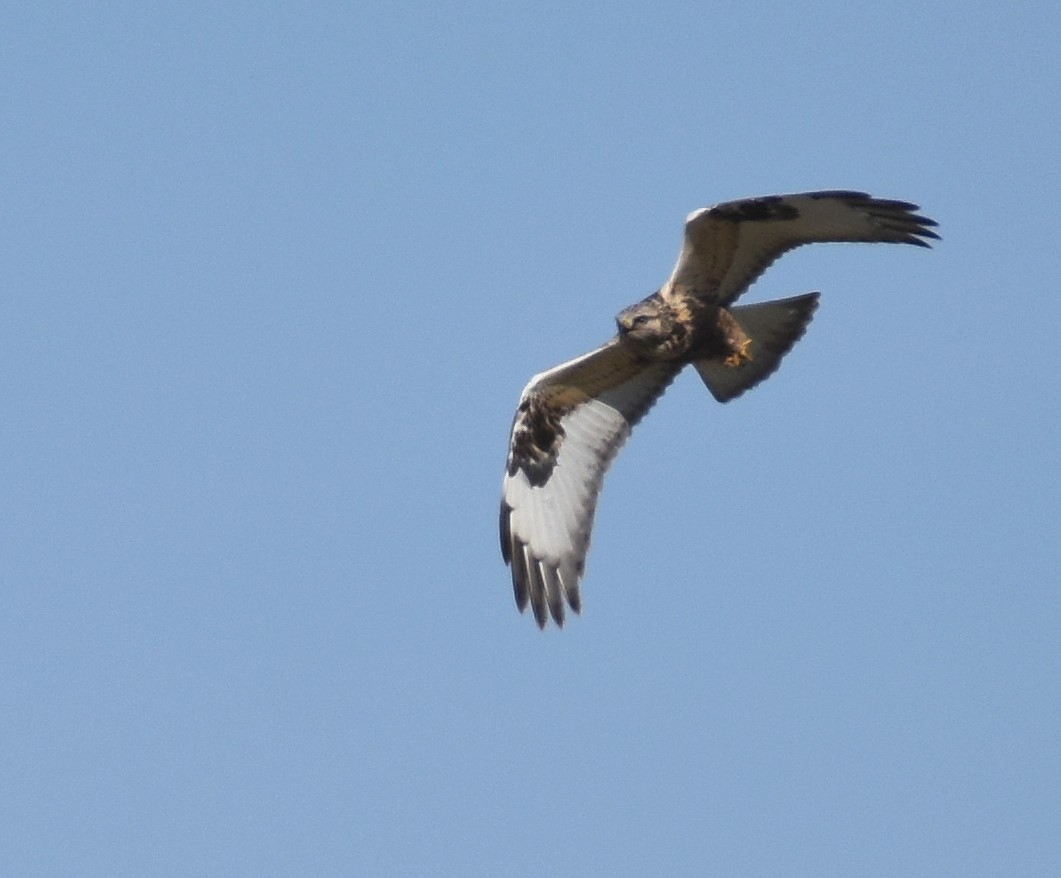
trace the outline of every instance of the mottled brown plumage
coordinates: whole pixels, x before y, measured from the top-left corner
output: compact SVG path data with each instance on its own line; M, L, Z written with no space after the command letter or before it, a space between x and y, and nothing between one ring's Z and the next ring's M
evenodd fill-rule
M805 243L836 241L892 242L928 246L936 222L916 214L917 206L905 202L875 199L861 192L833 191L746 199L696 211L687 218L683 246L672 275L661 289L616 315L617 336L598 349L534 377L523 391L512 428L502 494L500 529L502 557L511 568L515 599L521 612L529 605L540 628L551 617L562 626L565 604L578 613L581 608L580 586L598 494L605 472L627 436L682 368L692 364L716 400L726 403L769 376L805 330L818 304L818 292L744 307L731 305L770 264L784 252Z

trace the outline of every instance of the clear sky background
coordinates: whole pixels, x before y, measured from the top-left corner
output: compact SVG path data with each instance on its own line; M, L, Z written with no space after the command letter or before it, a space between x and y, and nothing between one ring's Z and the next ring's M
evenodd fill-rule
M0 874L16 876L312 875L1055 876L1061 873L1061 255L1061 7L1056 3L5 4L0 49ZM617 311L656 289L671 269L687 212L724 199L823 188L854 188L919 203L944 236L937 248L831 245L791 253L757 282L746 302L821 289L819 316L776 376L732 405L716 405L693 374L683 375L635 433L605 482L579 619L543 634L516 612L495 529L510 416L529 376L607 340Z

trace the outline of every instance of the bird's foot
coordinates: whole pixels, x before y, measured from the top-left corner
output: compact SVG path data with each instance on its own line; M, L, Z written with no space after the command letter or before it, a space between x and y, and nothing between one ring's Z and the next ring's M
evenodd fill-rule
M748 352L748 349L752 343L752 339L746 339L740 342L739 348L728 355L722 362L728 367L735 368L740 366L745 362L751 362L753 358Z

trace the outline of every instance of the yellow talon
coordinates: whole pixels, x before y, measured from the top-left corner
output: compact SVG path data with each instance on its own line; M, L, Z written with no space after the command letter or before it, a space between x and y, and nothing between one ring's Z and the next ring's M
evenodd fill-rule
M739 350L735 351L727 356L722 362L728 367L735 368L741 366L744 361L752 362L752 356L747 352L752 343L751 338L743 340L740 344Z

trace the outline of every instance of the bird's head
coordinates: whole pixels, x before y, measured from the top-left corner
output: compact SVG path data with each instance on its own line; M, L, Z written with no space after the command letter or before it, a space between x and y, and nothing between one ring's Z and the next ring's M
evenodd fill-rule
M653 295L621 311L616 318L618 332L621 338L651 346L657 345L668 338L673 330L673 319L669 309L664 304L657 295Z

